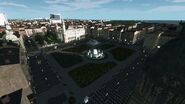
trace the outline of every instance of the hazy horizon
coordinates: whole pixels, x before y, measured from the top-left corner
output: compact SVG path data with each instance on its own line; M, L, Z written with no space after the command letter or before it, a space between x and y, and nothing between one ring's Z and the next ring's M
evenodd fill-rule
M185 0L157 0L153 1L149 0L38 0L31 0L33 1L27 0L0 0L0 12L2 12L6 14L8 19L25 19L38 18L45 17L43 18L49 17L50 12L51 13L59 13L61 14L63 18L84 19L95 19L102 20L100 19L117 20L185 20Z

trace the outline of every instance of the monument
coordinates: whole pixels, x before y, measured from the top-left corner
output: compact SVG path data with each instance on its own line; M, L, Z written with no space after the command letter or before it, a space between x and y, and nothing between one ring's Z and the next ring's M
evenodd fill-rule
M97 60L102 59L106 56L105 55L103 51L104 50L96 49L91 49L89 50L88 50L86 54L88 58Z

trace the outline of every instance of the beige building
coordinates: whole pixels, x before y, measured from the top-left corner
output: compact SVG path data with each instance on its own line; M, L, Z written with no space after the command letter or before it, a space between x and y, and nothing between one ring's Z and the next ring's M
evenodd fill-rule
M25 32L28 37L33 35L33 29L25 29Z
M69 43L68 42L76 40L80 40L82 36L86 35L85 34L85 30L82 26L82 28L77 28L69 27L64 33L64 39L65 43Z
M20 64L14 64L12 65L6 65L0 66L0 95L1 97L0 102L2 102L4 104L11 104L14 99L18 100L19 95L21 95L20 98L21 98L20 103L21 104L30 104L30 102L27 97L27 96L31 94L32 92L29 85L28 81L27 81L25 76L23 72ZM21 94L17 94L17 92L20 92ZM12 94L10 93L14 93L14 97ZM6 96L7 95L9 96Z

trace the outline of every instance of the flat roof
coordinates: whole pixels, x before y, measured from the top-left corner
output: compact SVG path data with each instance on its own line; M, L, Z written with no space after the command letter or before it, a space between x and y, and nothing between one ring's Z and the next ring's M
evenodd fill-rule
M20 65L21 64L15 64L13 65L6 65L0 66L0 96L2 96L16 91L20 89L25 89L29 87L29 85L24 74Z

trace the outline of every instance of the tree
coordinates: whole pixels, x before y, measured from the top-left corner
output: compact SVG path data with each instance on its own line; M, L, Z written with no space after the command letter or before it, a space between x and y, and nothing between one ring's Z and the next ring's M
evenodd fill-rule
M35 38L35 39L40 45L44 45L44 37L40 35L36 35Z
M59 41L58 37L56 33L50 30L48 30L45 36L45 40L46 40L48 44L55 43L59 42Z

